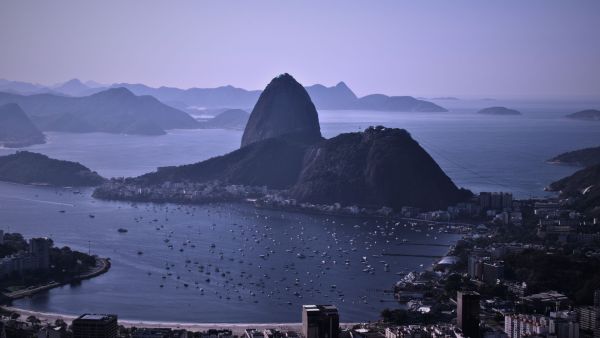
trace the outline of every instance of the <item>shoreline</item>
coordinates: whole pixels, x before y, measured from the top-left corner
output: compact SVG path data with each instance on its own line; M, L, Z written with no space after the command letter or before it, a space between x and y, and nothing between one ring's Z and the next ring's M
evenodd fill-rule
M76 276L71 280L67 282L53 282L43 285L31 288L27 288L19 290L9 293L4 293L2 294L11 300L14 300L26 297L58 287L60 287L70 283L83 281L100 275L108 272L111 266L110 260L107 258L97 258L98 262L98 266L92 270L84 274Z
M244 330L250 328L261 329L274 328L280 330L289 330L300 331L302 326L302 322L290 323L200 323L178 322L141 320L125 319L119 319L118 324L128 328L134 327L139 328L160 328L183 329L194 332L205 331L211 329L227 329L231 330L235 333L243 333ZM18 313L23 317L34 316L39 319L42 323L47 323L51 324L58 319L62 320L69 324L79 316L74 315L28 310L10 306L0 306L5 311ZM344 328L353 326L360 323L340 323L340 327Z

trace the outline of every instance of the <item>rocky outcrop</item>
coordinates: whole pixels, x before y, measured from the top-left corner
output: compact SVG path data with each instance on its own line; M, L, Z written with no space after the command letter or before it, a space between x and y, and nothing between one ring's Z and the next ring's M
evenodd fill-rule
M305 89L290 75L286 73L274 78L263 91L253 109L243 134L241 146L243 147L256 142L270 138L290 136L305 142L315 142L321 139L320 126L316 109Z
M464 200L470 196L470 192L458 188L427 153L410 135L406 130L372 127L363 132L342 134L314 145L308 149L304 159L303 167L298 181L291 190L291 196L301 201L330 204L338 201L345 205L388 206L394 208L405 206L415 206L428 209L443 208L456 202Z

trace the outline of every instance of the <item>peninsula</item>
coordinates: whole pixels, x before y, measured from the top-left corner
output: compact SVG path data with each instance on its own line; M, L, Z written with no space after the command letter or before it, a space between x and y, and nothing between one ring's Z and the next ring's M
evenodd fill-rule
M45 155L37 153L25 151L19 151L14 154L5 156L0 156L0 181L5 181L23 184L30 184L60 186L95 186L100 184L105 180L101 176L79 163L53 159Z

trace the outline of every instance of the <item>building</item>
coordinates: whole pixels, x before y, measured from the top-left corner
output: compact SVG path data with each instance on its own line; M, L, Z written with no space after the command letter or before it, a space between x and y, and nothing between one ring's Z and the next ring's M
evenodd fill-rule
M3 245L4 243L4 234L3 230L0 230L0 245Z
M37 338L60 338L64 337L62 328L59 326L54 327L50 326L45 326L38 331L37 336Z
M302 314L302 333L305 338L339 338L339 316L337 308L332 305L303 305Z
M538 315L512 314L505 316L505 332L509 338L520 338L530 336L546 335L549 331L550 322L548 318L544 316Z
M597 312L597 308L593 306L585 306L576 308L577 315L577 319L579 323L581 330L591 332L596 328L597 319L598 315Z
M50 249L52 246L52 241L47 238L32 238L29 242L29 252L36 260L37 269L46 270L50 267Z
M108 314L84 314L72 321L73 338L117 338L118 322L116 315Z
M457 325L461 330L465 337L475 338L479 338L479 320L480 300L480 296L478 293L470 291L459 291L457 295Z
M482 279L486 284L495 285L497 284L498 280L502 280L504 277L504 263L500 261L487 261L483 263L483 268Z

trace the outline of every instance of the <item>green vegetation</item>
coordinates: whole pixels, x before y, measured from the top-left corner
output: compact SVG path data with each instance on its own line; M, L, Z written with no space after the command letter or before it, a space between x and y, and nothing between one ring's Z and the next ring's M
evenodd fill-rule
M43 184L57 186L95 186L100 184L105 180L100 176L80 163L53 159L41 154L25 151L20 151L14 154L0 157L0 180L24 184Z

